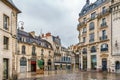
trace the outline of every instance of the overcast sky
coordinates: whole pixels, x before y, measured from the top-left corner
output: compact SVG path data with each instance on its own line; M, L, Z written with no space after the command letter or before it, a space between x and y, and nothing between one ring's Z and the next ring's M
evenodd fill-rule
M19 14L18 21L24 21L24 25L25 31L29 32L31 31L35 31L37 36L38 35L41 33L41 30L43 34L44 33L50 32L55 36L59 35L60 39L61 37L62 45L66 47L71 45L74 44L78 43L78 33L77 28L78 20L79 16L78 16L81 10L81 9L84 5L86 1L87 0L13 0L13 1L15 4L22 12L23 13ZM91 2L94 2L96 0L91 0Z

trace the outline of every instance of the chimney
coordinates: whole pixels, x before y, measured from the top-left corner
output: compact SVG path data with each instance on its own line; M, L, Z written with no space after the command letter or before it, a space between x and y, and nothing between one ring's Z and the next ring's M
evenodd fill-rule
M51 33L49 31L47 34L46 32L46 37L52 36L51 35Z
M59 39L59 36L56 37Z
M41 37L44 38L45 37L43 33Z

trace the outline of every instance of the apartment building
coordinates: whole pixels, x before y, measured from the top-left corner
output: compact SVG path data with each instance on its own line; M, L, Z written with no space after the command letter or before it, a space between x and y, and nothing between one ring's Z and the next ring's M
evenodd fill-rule
M0 0L0 46L1 44L0 49L0 67L1 65L0 74L0 80L6 80L12 78L12 71L15 70L11 67L13 67L12 62L13 64L12 60L13 62L13 54L17 53L16 52L16 37L17 33L16 35L17 23L17 17L18 13L22 12L15 6L15 5L12 0Z
M77 29L79 33L78 39L79 38L78 50L80 57L80 61L79 65L82 70L86 70L88 71L92 70L101 71L110 71L111 67L110 68L111 64L111 15L110 11L111 11L110 7L111 5L111 1L109 0L97 0L93 3L89 3L91 2L88 0L86 0L86 3L82 9L79 15L79 20L78 18L79 23Z
M48 41L44 40L39 36L36 36L35 32L34 31L30 32L27 32L23 30L23 27L20 28L22 29L18 29L17 32L18 45L17 49L18 51L16 52L18 52L15 57L15 62L17 73L35 72L37 72L39 69L39 65L38 67L39 61L40 60L44 61L43 62L42 64L45 72L46 69L47 70L52 70L54 67L54 61L53 63L54 59L54 54L52 46Z

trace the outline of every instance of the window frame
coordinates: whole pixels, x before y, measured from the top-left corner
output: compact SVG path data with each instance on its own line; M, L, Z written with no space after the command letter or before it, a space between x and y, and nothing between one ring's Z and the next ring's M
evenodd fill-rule
M9 48L9 37L3 36L3 41L4 49L8 50Z
M9 24L10 24L9 20L9 16L8 16L5 14L3 14L3 29L8 30L9 30Z

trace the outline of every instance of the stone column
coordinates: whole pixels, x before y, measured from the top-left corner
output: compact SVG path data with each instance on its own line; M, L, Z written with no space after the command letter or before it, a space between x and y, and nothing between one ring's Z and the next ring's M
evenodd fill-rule
M91 49L87 48L87 71L90 71L91 69L91 55L90 50Z

